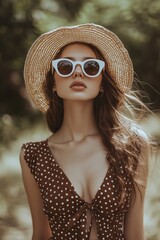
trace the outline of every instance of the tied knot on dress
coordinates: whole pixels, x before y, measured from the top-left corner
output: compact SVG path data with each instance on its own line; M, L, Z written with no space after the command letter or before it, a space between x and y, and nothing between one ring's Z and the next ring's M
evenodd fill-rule
M93 216L96 220L96 215L99 211L99 209L94 205L96 204L92 203L85 202L73 216L71 217L66 225L66 226L68 229L68 230L72 227L73 227L76 222L81 219L81 230L84 231L91 231Z

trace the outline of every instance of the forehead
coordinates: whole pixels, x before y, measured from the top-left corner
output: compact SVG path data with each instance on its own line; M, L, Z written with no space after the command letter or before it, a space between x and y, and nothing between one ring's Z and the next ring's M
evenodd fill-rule
M96 55L92 48L86 44L80 43L72 43L74 44L70 44L65 47L64 48L62 52L61 53L61 57L67 57L78 58L91 57L96 58Z

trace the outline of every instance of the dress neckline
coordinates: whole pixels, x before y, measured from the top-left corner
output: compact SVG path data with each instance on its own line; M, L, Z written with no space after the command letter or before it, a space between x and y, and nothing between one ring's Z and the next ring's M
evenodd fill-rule
M45 142L48 149L51 157L54 161L58 169L61 173L67 182L74 193L79 199L80 200L85 203L92 204L93 204L99 195L103 186L104 185L106 180L108 179L109 175L109 174L112 168L110 163L109 166L103 179L103 180L95 194L95 195L92 200L91 202L88 202L83 199L77 192L74 186L62 168L57 161L53 153L50 148L48 140L48 137ZM107 159L108 157L110 155L107 155Z

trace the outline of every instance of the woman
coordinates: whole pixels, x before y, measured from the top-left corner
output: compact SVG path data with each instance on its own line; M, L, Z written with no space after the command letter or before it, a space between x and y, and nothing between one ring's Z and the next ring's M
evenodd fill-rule
M133 79L133 66L127 51L119 39L115 34L99 25L91 24L85 24L71 27L62 27L44 34L37 39L30 49L26 59L24 70L24 76L27 90L30 97L38 109L45 113L48 125L53 134L46 140L39 142L31 142L23 145L20 158L24 183L30 206L33 223L33 240L48 239L63 239L118 240L144 240L143 217L143 208L147 177L147 163L149 146L146 134L131 121L124 117L122 113L125 109L127 99L129 95Z

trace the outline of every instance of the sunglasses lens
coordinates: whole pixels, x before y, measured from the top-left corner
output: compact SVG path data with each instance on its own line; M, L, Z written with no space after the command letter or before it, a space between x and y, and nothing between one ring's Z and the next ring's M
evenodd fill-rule
M92 76L96 75L99 71L99 65L96 61L92 60L93 61L87 61L84 66L84 69L87 74L91 76Z
M66 75L67 75L71 73L73 68L72 63L66 60L62 60L61 62L60 60L57 66L59 73L65 76Z

